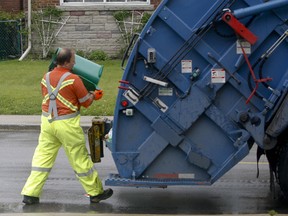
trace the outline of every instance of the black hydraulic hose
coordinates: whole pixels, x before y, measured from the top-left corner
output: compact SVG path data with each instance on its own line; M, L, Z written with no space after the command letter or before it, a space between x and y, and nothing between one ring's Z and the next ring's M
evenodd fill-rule
M259 68L259 73L258 71L259 77L259 79L263 79L263 68L264 64L268 58L266 57L262 57L260 58L256 61L252 67L253 71L255 67L260 63ZM252 90L254 89L251 82L252 80L251 72L250 74L249 72L248 77L248 86L250 91L254 91ZM269 88L270 86L265 82L261 82L261 83L264 87ZM258 94L256 90L255 95L255 96L261 99L263 99L263 97Z
M287 36L287 29L272 46L259 58L253 66L254 67L258 64L260 63L259 70L259 79L263 79L263 70L264 64L265 64L267 60L270 56L280 44L284 41ZM248 82L250 90L252 91L252 87L250 82L251 80L251 75L249 75L248 78ZM261 82L261 84L265 87L269 89L272 88L265 82ZM278 26L281 26L287 22L287 20L280 25ZM256 93L255 95L257 95Z
M250 91L252 92L254 89L254 87L252 85L251 80L252 82L252 77L251 73L248 73L248 80L247 78L248 82L248 86ZM262 58L259 58L252 66L253 71L256 71L254 70L257 65L261 62ZM257 91L256 91L254 95L260 99L262 100L264 98L258 94Z
M250 91L252 92L254 89L251 82L252 80L252 76L250 72L248 74L248 80L247 78L248 82L248 86ZM261 99L262 101L263 97L257 93L257 91L255 91L254 95L260 99ZM253 66L252 69L254 70Z
M132 71L133 75L136 75L137 74L136 69L136 64L138 59L139 51L139 47L140 43L139 42L139 37L138 40L136 42L136 48L135 55L133 61Z
M135 39L135 38L139 36L140 35L135 33L132 38L123 56L121 64L121 67L124 71L124 66L123 68L126 59L128 55L130 49L133 44L133 43ZM138 43L139 38L137 41Z
M264 64L263 59L261 56L255 63L252 67L253 71L255 67L261 62L260 66L259 67L259 79L262 79L263 78L262 73L263 64ZM251 80L251 73L249 73L248 76L248 86L251 92L254 88L252 87ZM257 16L259 16L259 14L254 16L247 22L246 26L248 26L254 21ZM254 95L259 98L262 99L264 98L258 94L257 91L256 91ZM270 86L265 82L261 82L261 84L262 84L267 88ZM265 62L266 60L266 59L264 60Z
M259 67L259 78L262 79L263 77L263 66L266 61L268 58L265 57L262 61ZM260 82L267 88L271 87L265 82Z

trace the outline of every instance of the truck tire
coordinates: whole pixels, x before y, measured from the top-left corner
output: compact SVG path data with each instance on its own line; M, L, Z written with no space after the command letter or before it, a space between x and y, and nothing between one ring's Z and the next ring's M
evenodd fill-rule
M285 197L288 198L288 143L286 143L281 150L279 155L278 168L278 178L280 187Z

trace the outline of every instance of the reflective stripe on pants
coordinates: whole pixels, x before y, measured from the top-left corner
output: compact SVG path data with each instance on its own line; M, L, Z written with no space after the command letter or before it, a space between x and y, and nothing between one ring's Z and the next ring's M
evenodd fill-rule
M59 149L63 145L64 150L75 173L87 194L94 196L103 192L103 188L101 180L99 179L97 171L94 169L94 165L90 158L86 147L86 143L83 131L80 125L80 115L76 116L76 117L68 119L55 121L51 123L48 122L48 118L44 116L41 117L41 132L39 136L39 142L34 153L32 161L32 168L31 173L21 193L23 195L38 197L40 196L45 182L48 177L50 170L53 166Z

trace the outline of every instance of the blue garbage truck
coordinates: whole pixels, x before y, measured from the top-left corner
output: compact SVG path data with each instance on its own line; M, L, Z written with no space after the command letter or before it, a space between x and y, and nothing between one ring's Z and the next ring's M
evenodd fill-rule
M105 144L110 150L118 172L109 176L105 183L112 186L151 187L165 187L175 185L211 185L248 155L253 145L257 145L257 157L264 153L268 160L272 179L279 184L282 191L288 197L288 79L288 0L163 0L152 15L139 35L135 34L125 54L129 57L121 63L126 66L120 81L113 122L96 119L90 130L90 140L95 147L95 155L103 155L100 138L109 131Z

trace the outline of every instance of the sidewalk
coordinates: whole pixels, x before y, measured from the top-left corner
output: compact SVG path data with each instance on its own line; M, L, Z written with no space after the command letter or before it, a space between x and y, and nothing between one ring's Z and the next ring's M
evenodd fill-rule
M0 130L40 130L41 119L41 115L0 115ZM80 120L80 124L83 128L85 130L89 128L92 124L92 120L95 116L81 116ZM107 116L108 120L114 118L111 116Z

